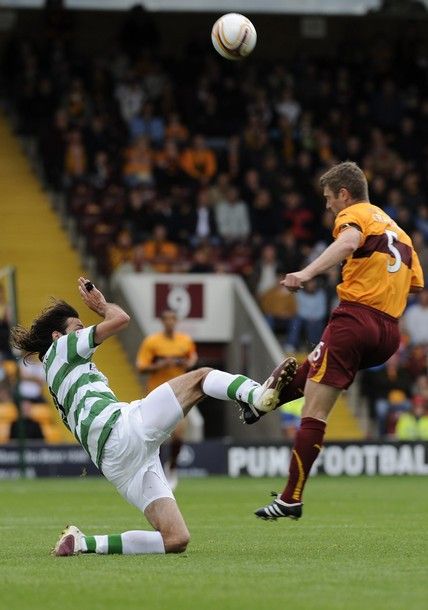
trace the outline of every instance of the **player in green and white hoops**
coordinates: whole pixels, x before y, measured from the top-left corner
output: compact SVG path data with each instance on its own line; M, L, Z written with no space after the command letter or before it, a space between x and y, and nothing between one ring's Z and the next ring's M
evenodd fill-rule
M48 386L65 425L70 429L98 467L124 498L143 512L155 531L136 530L114 535L85 536L76 526L68 526L62 534L53 551L56 556L66 556L81 553L112 553L135 554L183 552L189 543L189 532L166 479L159 458L159 447L189 410L206 395L223 400L233 399L265 413L277 407L280 390L292 379L296 365L294 359L287 358L262 385L242 375L234 375L205 367L182 375L158 387L146 397L129 403L120 402L109 387L107 378L93 364L92 357L98 345L127 326L130 318L118 305L107 302L103 295L87 278L79 277L78 289L85 304L104 319L99 324L84 328L76 310L63 301L55 301L36 318L29 330L17 325L12 331L12 344L28 355L37 353L44 365Z

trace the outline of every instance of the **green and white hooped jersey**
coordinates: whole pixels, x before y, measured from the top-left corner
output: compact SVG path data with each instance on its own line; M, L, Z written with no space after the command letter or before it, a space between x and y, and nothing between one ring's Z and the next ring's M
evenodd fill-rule
M95 326L91 326L71 333L61 337L53 343L43 358L43 363L50 392L65 424L99 467L103 448L114 425L120 414L121 404L108 386L108 380L96 367L91 361L93 355L97 347L94 342Z

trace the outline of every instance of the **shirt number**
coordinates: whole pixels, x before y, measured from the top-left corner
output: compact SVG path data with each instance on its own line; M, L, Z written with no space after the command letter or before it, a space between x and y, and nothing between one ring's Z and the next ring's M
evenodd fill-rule
M321 352L325 343L324 341L320 341L308 358L308 359L311 364L319 359L321 355Z
M400 269L402 261L400 252L394 245L394 240L396 241L398 238L397 234L393 231L389 230L384 231L386 232L388 242L387 245L392 257L395 259L394 263L388 263L387 268L388 272L392 273L396 272Z

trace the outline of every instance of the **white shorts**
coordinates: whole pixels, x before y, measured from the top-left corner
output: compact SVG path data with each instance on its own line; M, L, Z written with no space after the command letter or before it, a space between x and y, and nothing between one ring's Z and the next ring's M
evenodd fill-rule
M140 400L124 405L104 448L101 466L103 474L117 489L124 498L143 512L150 503L157 499L166 497L174 498L163 471L159 456L160 445L168 438L177 424L183 417L183 411L170 385L165 383Z

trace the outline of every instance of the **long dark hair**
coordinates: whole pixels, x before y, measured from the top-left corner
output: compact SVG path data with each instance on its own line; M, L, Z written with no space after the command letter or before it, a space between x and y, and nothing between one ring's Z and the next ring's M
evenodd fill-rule
M78 312L71 306L63 300L52 299L51 304L45 308L35 320L29 329L19 325L11 329L11 346L23 351L25 359L34 354L38 354L41 360L53 342L52 334L55 330L65 334L68 318L79 318Z

